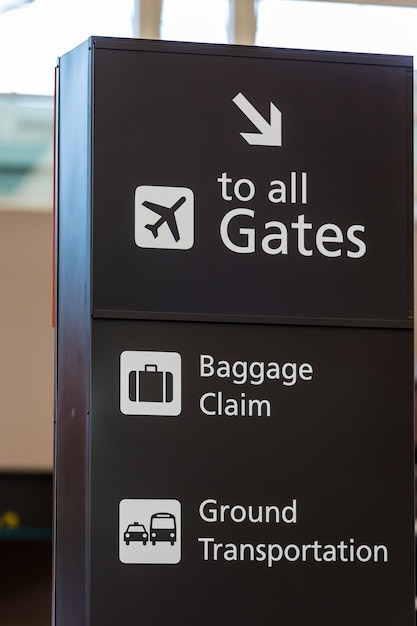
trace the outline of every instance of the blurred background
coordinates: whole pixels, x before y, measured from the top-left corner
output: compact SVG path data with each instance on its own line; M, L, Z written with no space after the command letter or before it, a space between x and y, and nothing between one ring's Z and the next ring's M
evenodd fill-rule
M316 0L0 0L0 415L0 625L5 626L46 626L51 624L52 544L53 395L52 260L53 213L54 73L57 58L92 35L271 46L276 47L410 55L417 56L417 0L320 1Z

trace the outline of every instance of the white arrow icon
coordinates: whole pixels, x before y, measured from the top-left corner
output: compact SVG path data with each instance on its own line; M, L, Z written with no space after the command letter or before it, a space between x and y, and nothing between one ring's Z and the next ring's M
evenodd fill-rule
M246 98L240 91L232 100L238 107L257 128L259 132L255 133L239 133L250 145L282 146L282 115L278 108L270 101L270 121L268 122Z

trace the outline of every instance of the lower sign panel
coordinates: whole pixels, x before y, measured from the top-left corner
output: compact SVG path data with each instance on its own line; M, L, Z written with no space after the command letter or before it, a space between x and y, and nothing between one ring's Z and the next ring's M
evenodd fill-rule
M326 626L413 625L414 619L413 558L414 539L413 484L413 349L410 330L99 320L94 319L91 428L91 626L148 624L153 626L195 624L201 626L217 624L304 626L308 622Z

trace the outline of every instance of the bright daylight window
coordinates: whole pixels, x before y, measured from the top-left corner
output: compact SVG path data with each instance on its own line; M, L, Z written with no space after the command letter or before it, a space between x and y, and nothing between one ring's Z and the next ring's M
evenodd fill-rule
M161 39L199 42L228 43L229 8L229 0L163 0L161 19Z
M54 69L58 57L84 41L91 35L128 37L132 37L132 23L134 0L32 0L23 6L0 14L0 93L52 94L54 89ZM2 5L20 5L11 0Z
M277 47L359 52L393 54L417 55L417 8L369 5L343 2L321 2L313 0L259 0L258 5L258 12L256 44Z
M54 70L58 57L84 41L91 35L132 37L134 0L0 0L0 209L51 210L53 195L53 112Z

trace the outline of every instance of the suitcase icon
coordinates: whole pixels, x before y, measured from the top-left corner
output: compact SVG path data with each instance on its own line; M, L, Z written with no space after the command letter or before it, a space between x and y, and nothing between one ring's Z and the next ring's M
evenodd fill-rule
M126 350L120 353L120 412L125 415L162 416L177 416L181 414L182 406L182 356L177 352Z
M161 402L165 403L173 401L173 376L171 372L163 371L158 371L157 365L153 364L145 364L144 370L131 370L129 373L128 381L129 386L128 397L131 402Z

